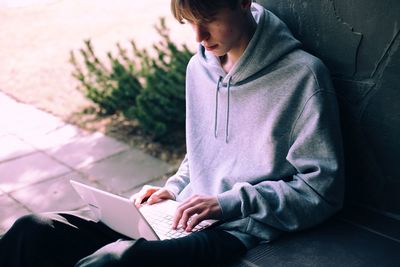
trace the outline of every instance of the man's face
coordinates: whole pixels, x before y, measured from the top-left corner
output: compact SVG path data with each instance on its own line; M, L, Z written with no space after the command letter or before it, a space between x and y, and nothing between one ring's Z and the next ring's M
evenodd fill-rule
M230 52L232 52L240 46L240 42L243 35L243 28L244 12L239 8L233 10L229 8L224 8L217 12L217 13L210 22L193 22L189 21L189 23L192 27L195 33L197 42L202 43L205 49L217 56L222 56Z

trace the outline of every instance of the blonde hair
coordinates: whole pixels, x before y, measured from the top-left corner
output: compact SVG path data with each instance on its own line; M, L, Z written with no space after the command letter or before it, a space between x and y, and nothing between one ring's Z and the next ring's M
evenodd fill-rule
M219 10L223 8L227 8L236 9L238 5L239 1L237 0L171 0L171 10L173 15L180 23L184 23L185 20L193 22L208 22L212 20L215 15Z

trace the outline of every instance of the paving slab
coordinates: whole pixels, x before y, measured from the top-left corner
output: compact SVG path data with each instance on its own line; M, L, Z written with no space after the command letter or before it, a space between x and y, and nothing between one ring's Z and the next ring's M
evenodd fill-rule
M4 136L9 135L9 133L5 131L2 131L1 127L0 129L0 138Z
M17 8L28 6L33 4L36 5L40 4L41 5L50 4L56 2L60 0L11 0L7 1L7 0L5 1L0 1L0 7L13 7L11 8L19 7Z
M72 172L60 177L54 178L39 182L33 185L16 191L10 194L15 199L34 212L43 212L66 211L76 210L82 208L87 205L79 196L70 184L69 180L71 179L79 181L83 183L97 187L98 185L89 181L82 175L76 172Z
M2 127L2 131L10 133L17 135L25 135L39 133L45 133L52 130L66 123L59 118L40 110L32 106L20 103L10 103L7 105L0 108L7 112L3 113L0 117L0 124Z
M24 142L16 136L7 134L9 135L6 135L0 136L0 162L13 159L16 158L33 153L34 151L35 153L35 148L28 144Z
M37 152L30 155L6 162L0 163L0 189L7 193L33 184L37 182L45 180L49 178L56 177L70 172L72 170L66 166L61 164L48 156L41 152Z
M15 221L19 217L30 213L30 211L19 203L7 195L6 194L0 196L0 211L1 209L0 216L0 235L4 233L6 230L10 228Z
M81 168L90 164L97 161L104 159L112 155L128 150L129 146L104 135L104 134L97 132L93 134L88 136L81 136L76 138L71 142L63 145L59 147L56 147L45 150L46 154L50 155L55 158L61 161L67 165L71 167L76 169Z
M18 103L15 100L6 94L0 91L0 102L1 106L2 106L9 103Z
M5 118L2 117L8 114L8 107L9 107L16 104L17 102L7 95L0 91L0 111L2 115L1 117L0 115L0 122L2 122ZM5 135L9 134L8 129L7 129L3 126L1 127L0 128L0 137L4 135Z
M97 182L103 185L108 190L117 194L121 194L162 176L171 169L170 165L162 161L148 155L138 150L129 150L88 166L84 168L80 169L80 171L86 173L91 177L95 177Z
M50 155L60 161L73 168L80 168L94 162L105 158L117 153L121 152L130 148L128 145L117 141L99 132L95 132L95 133L82 130L75 126L67 124L52 131L45 134L37 134L21 137L24 141L41 150L44 150L46 154Z
M73 142L76 138L87 136L92 133L82 130L76 126L70 124L66 124L45 133L35 132L37 133L20 134L18 135L21 139L38 149L43 150L54 148L58 148L66 144Z
M0 91L0 108L1 106L2 110L5 110L5 108L9 107L18 103L18 102L6 94Z

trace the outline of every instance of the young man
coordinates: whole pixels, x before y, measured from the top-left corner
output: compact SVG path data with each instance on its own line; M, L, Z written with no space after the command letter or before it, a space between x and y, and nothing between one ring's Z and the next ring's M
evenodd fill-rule
M190 23L200 44L198 52L191 60L187 69L186 95L187 107L187 154L176 174L169 179L163 188L147 186L131 198L137 206L146 198L149 204L165 199L175 199L182 202L176 213L173 228L180 224L189 232L203 219L219 219L223 223L212 229L194 233L182 238L164 241L128 240L102 225L69 214L31 215L19 219L0 242L0 266L157 266L224 266L233 255L240 255L260 242L273 240L282 232L301 230L318 224L341 208L344 186L340 128L336 101L327 70L319 60L300 49L300 44L276 16L250 0L172 0L172 12L179 21Z

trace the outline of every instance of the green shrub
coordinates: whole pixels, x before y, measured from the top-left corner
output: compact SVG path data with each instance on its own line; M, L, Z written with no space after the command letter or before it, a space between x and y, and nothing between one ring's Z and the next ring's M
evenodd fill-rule
M139 125L156 139L161 139L165 141L176 134L184 132L185 124L185 76L187 63L193 55L186 46L179 47L174 44L169 36L169 31L166 27L163 19L160 24L156 29L162 39L159 43L154 45L153 48L157 53L157 57L153 58L149 58L147 51L142 51L142 74L145 80L143 89L136 100L136 106L129 110L128 117L134 117L139 121Z
M124 58L126 52L117 44L119 53L118 57L113 57L111 53L107 54L110 67L107 67L95 54L90 40L84 40L85 47L79 50L83 60L83 68L76 58L75 53L71 50L70 57L70 62L74 67L73 76L80 82L78 89L84 92L87 98L98 106L100 113L108 115L114 114L118 111L127 109L136 104L136 96L140 93L142 86L138 80L133 61L129 61Z
M79 82L78 88L94 103L98 106L100 113L110 115L120 111L128 119L138 121L140 127L154 139L164 142L170 142L174 136L184 133L185 117L185 76L187 64L193 54L185 45L179 47L173 43L169 35L169 30L166 26L165 21L162 17L156 29L161 38L160 42L153 45L155 56L145 49L139 50L134 41L131 41L132 58L128 56L128 52L117 43L118 52L117 57L108 52L109 67L95 55L90 39L85 41L85 47L79 51L83 62L78 62L75 52L71 51L70 61L74 67L73 75Z

